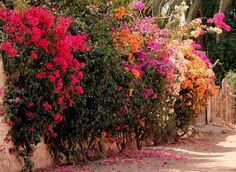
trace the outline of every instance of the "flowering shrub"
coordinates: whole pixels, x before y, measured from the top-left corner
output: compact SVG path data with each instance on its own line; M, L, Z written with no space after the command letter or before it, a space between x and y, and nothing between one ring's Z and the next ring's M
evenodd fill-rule
M179 96L175 104L175 108L176 116L177 127L181 129L185 132L187 131L189 126L195 122L195 120L199 115L207 106L207 100L211 97L216 93L217 87L214 86L214 74L211 68L211 64L207 57L203 54L199 52L198 53L194 47L195 45L191 40L187 40L182 43L181 47L189 47L185 49L184 56L187 61L187 69L188 69L185 73L185 80L181 82L181 88Z
M178 52L184 56L187 70L181 70L184 75L185 79L179 82L181 85L179 95L175 103L176 123L177 127L182 130L184 135L188 131L188 127L194 123L196 119L199 115L207 106L207 102L209 98L213 96L216 92L217 88L214 84L215 77L211 65L210 60L202 53L197 50L201 49L201 46L193 41L195 39L203 35L208 32L212 32L217 34L221 34L222 32L221 28L225 29L228 33L230 31L230 27L223 22L224 16L222 13L214 14L214 18L207 21L210 24L215 23L214 27L205 24L203 18L198 18L188 23L190 24L181 25L179 31L174 29L178 35L175 35L175 38L179 38L179 35L185 38L190 38L183 40L178 39L173 41L170 43L176 47Z
M175 45L183 55L187 62L187 70L184 74L186 79L181 82L181 87L179 96L175 104L176 122L178 128L182 129L185 133L190 125L194 124L195 120L199 115L207 106L207 102L209 98L216 94L217 88L214 84L215 77L211 65L210 60L202 53L197 50L201 49L201 46L190 39L182 41L178 41ZM213 32L217 34L221 34L222 32L221 28L225 29L227 32L230 31L230 27L223 22L224 16L221 12L217 14L215 14L213 19L209 19L207 23L215 23L215 27L209 26L204 25L201 18L191 21L189 25L183 27L184 35L192 37L197 38L203 35L207 32Z
M128 96L129 83L131 79L131 74L123 72L121 66L122 60L120 57L120 53L112 44L112 36L110 35L111 23L105 21L109 6L107 6L106 2L98 2L92 3L89 1L80 1L71 3L68 1L61 1L55 6L60 6L62 14L72 16L76 19L72 22L72 27L69 29L72 34L76 33L81 29L87 33L90 39L91 51L82 54L78 52L74 53L74 57L84 62L85 64L83 75L83 80L80 82L84 89L84 93L80 100L82 101L75 101L75 108L67 108L66 111L69 115L65 115L63 121L53 129L57 131L57 138L53 139L48 139L51 149L56 160L60 165L60 157L63 153L67 160L63 162L64 164L79 163L80 160L92 160L100 157L104 157L104 153L100 145L104 138L101 138L105 132L108 138L115 129L115 120L114 115L119 109L125 105L124 98ZM71 121L68 126L68 121Z
M84 44L87 38L84 34L73 35L69 34L67 30L71 23L72 19L63 17L55 17L51 12L39 7L33 7L21 13L13 10L0 9L0 17L2 36L1 48L3 52L4 67L8 76L8 86L6 98L6 104L8 107L8 114L7 121L12 127L10 132L13 140L17 148L21 146L25 155L30 156L32 150L32 146L37 144L40 140L40 136L55 138L59 135L53 128L60 126L65 119L67 109L74 107L75 102L79 102L80 96L85 92L80 83L83 77L82 69L84 68L84 63L81 63L73 57L73 52L78 50L81 52L87 51L88 47Z
M213 19L208 20L209 24L215 23L215 27L210 27L203 24L202 19L196 19L185 25L181 25L174 29L163 29L158 26L158 19L149 16L145 18L142 13L146 8L142 1L96 1L92 2L88 0L71 2L62 0L56 3L40 1L36 4L32 1L33 5L45 5L55 12L56 16L41 7L35 7L19 12L12 10L0 9L1 47L3 53L4 67L8 76L5 100L8 112L7 123L12 126L11 135L14 142L18 148L23 148L20 154L25 157L26 166L32 167L27 156L31 156L33 147L44 138L58 164L74 164L82 160L92 159L105 156L101 144L102 140L107 139L113 143L115 139L121 152L132 141L134 136L138 149L141 149L144 139L151 138L157 143L165 137L175 134L176 126L184 131L193 123L198 115L207 105L208 98L214 95L216 89L213 83L214 77L209 59L203 54L199 52L200 46L193 41L207 31L218 33L222 32L221 28L230 31L229 26L225 24L221 13L215 15ZM185 3L181 3L181 7L176 7L175 16L179 21L182 13L188 9ZM73 16L75 19L71 25L72 19L64 17L57 14ZM87 37L83 32L87 33L90 40L90 47L86 43ZM66 157L64 161L60 162L60 156Z
M176 69L173 58L170 60L174 50L169 45L169 38L170 36L168 30L158 28L153 18L149 17L142 18L139 14L139 11L144 8L144 4L141 2L130 3L124 11L126 11L122 18L116 16L117 10L125 7L121 6L115 8L115 20L114 18L115 25L112 32L113 38L113 43L123 55L124 61L122 67L125 72L130 73L133 77L130 83L129 93L129 97L125 99L126 104L127 105L117 112L117 125L116 130L118 134L118 137L134 132L138 149L141 149L143 139L155 133L160 127L162 122L169 118L169 115L173 115L173 111L167 106L172 106L173 110L172 89L172 84L177 77L174 73ZM116 139L121 141L120 145L128 139L121 138ZM161 113L166 107L166 113Z

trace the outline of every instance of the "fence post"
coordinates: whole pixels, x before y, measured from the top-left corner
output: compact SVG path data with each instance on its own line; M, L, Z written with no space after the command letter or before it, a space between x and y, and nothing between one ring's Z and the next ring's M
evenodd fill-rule
M219 119L226 122L227 123L233 123L234 121L234 116L235 112L234 105L233 96L231 88L227 83L226 79L225 78L222 82L222 87L218 94L214 96L208 101L207 116L207 122L210 123L210 122L213 123L219 121Z

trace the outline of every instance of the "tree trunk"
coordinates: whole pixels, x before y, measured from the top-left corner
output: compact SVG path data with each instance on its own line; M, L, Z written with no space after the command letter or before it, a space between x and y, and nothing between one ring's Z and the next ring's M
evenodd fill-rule
M235 1L233 0L221 0L220 3L220 7L219 11L221 12L225 12L230 5Z
M190 9L188 16L188 21L190 21L196 18L199 11L201 11L201 0L195 0L191 8Z

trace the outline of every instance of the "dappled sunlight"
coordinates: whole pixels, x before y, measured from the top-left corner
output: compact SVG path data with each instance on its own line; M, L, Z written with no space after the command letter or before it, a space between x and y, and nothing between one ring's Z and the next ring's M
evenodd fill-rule
M193 151L188 150L179 148L167 147L163 148L166 150L173 150L177 152L181 152L186 154L195 155L210 156L219 156L223 154L221 153L214 153L210 152L210 153L205 152Z
M236 144L235 146L236 140L236 135L232 135L227 137L226 137L225 141L220 142L217 144L218 146L227 147L227 148L230 147L235 147L236 149Z

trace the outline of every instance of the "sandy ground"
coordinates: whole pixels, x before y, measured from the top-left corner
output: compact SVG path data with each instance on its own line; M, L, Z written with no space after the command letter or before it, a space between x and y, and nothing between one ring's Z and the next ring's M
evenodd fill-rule
M118 158L114 158L106 159L91 163L84 166L67 168L77 172L146 172L236 172L236 130L232 130L208 125L209 126L202 126L197 128L198 134L194 135L193 138L181 140L178 144L169 144L164 146L152 147L146 147L143 151L138 153L132 152L126 154ZM55 171L64 171L59 169Z

